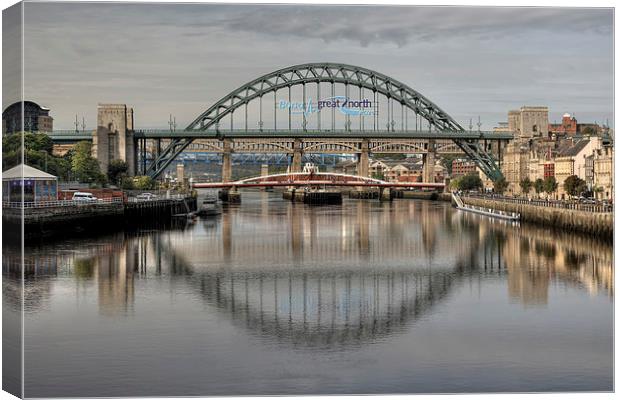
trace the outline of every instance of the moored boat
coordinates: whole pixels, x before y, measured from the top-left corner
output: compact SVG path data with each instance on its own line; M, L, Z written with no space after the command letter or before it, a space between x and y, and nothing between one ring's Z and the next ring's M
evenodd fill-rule
M465 204L457 193L452 193L452 196L455 203L457 209L471 212L491 217L513 221L520 221L520 213L508 212L494 209L490 208L481 207L470 205Z

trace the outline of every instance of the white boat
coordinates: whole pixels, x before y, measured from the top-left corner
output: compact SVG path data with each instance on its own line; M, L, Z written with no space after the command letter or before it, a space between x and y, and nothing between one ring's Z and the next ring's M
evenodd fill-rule
M498 210L495 210L491 208L486 208L464 204L460 196L453 192L452 197L456 205L456 208L460 210L471 212L491 217L513 221L520 221L520 214Z

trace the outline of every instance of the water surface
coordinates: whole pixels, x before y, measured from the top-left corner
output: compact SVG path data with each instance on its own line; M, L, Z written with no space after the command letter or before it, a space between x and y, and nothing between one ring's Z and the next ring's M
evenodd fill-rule
M286 202L277 193L243 193L243 204L224 209L222 216L199 221L182 229L152 230L77 239L26 247L25 354L25 393L27 397L286 394L613 390L613 269L611 244L576 235L554 232L528 225L516 225L454 210L448 203L399 199L389 203L346 200L342 206L314 207ZM4 279L15 273L19 253L4 247ZM18 308L5 299L5 312Z

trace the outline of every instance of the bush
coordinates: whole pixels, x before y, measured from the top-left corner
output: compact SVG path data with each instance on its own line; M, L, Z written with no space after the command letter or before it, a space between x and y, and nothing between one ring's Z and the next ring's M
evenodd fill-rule
M112 160L108 166L108 170L107 173L109 180L115 184L118 184L126 174L128 170L128 166L126 162L122 160Z
M503 194L508 187L508 183L504 177L503 176L495 181L494 182L494 192L499 194Z
M132 190L135 188L133 178L129 177L122 177L121 180L120 185L121 189L128 190Z
M147 176L138 176L133 179L133 185L135 189L139 190L143 190L154 189L155 187L155 182L151 177Z
M459 190L469 190L482 189L483 185L481 178L476 174L469 174L464 176L459 180L458 187Z

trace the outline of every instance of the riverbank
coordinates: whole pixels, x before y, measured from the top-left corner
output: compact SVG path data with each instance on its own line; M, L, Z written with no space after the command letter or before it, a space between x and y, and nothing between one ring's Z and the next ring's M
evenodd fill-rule
M5 239L9 240L18 241L22 231L22 217L23 219L23 234L25 239L32 239L45 238L60 235L66 235L123 229L128 226L135 225L150 225L171 219L174 214L183 214L197 210L197 199L193 197L177 197L179 198L159 199L133 202L113 201L76 204L70 201L66 202L60 201L34 207L21 208L17 207L4 207L2 218Z
M603 238L613 238L613 212L593 212L569 209L556 208L526 204L511 203L498 200L461 196L462 199L465 204L509 212L515 212L521 214L521 220L525 222L530 222L544 226L580 232Z

